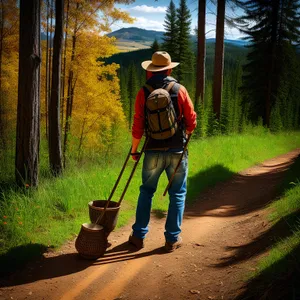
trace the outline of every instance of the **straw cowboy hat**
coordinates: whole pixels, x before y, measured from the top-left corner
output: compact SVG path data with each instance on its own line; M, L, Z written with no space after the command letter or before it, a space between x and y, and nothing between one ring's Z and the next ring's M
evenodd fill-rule
M169 69L171 69L179 65L179 63L177 62L171 62L171 58L169 54L167 52L163 51L157 51L152 55L152 59L151 61L149 60L142 62L141 66L144 69L151 72L157 72Z

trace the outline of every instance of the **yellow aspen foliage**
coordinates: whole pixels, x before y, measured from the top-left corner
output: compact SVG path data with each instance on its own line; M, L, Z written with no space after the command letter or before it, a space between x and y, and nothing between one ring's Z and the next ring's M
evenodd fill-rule
M46 44L46 40L42 40L41 43L42 60L41 63L41 95L40 93L41 101L41 108L40 106L41 114L41 120L42 118L41 126L44 127L44 119L47 112L47 109L45 103L46 84ZM49 90L46 92L49 93ZM49 53L51 52L49 51L48 51Z
M104 145L103 141L108 140L111 133L111 129L114 124L121 126L125 126L125 120L119 96L120 92L119 81L117 74L118 64L105 65L101 62L96 62L99 56L108 56L117 51L108 37L100 36L94 33L82 33L79 38L78 45L76 52L76 59L73 64L74 79L76 86L75 85L73 112L71 122L71 135L76 138L76 144L79 143L79 148L84 146L101 149Z
M0 39L0 95L0 119L1 117L0 123L5 126L5 130L6 134L15 130L16 113L18 89L18 52L19 44L18 40L19 20L19 14L16 1L10 0L2 2L0 10L1 16L0 32L1 30ZM3 138L9 138L7 135Z
M125 119L120 100L120 91L119 80L117 74L118 65L114 64L110 65L106 65L98 59L108 57L117 52L114 38L110 38L105 35L103 31L110 31L110 26L114 21L119 20L126 22L131 22L134 20L126 13L114 8L115 1L108 1L104 2L94 1L75 1L71 0L69 8L68 33L68 41L66 65L65 91L69 91L65 95L64 103L68 106L66 109L70 115L67 120L66 126L70 126L68 148L70 152L78 151L79 155L83 148L95 148L99 151L103 150L112 138L112 134L113 126L117 125L125 128ZM128 3L131 1L118 1L124 3Z
M72 88L72 110L70 120L70 141L77 151L83 149L95 147L100 150L113 138L112 133L114 125L120 127L125 126L125 120L120 101L120 88L117 73L119 66L115 64L105 65L101 60L117 52L114 38L110 38L105 35L115 21L122 21L128 23L132 23L134 19L130 17L128 13L115 8L115 4L128 4L134 2L133 0L108 0L104 1L82 0L65 0L65 24L66 52L66 64L63 68L67 71L61 75L64 80L64 96L62 100L63 109L62 132L66 123L66 103L68 99L68 88ZM2 23L4 32L1 36L2 54L0 78L1 102L2 111L1 115L9 125L10 132L15 132L18 90L18 71L19 15L17 1L8 0L3 2L4 13ZM46 85L46 40L41 41L42 52L41 75L41 125L45 126L44 119L47 113L45 98L51 87ZM52 28L50 28L51 18L51 9L46 5L50 3L42 1L41 27L44 38L47 30L53 34L49 38L53 38L55 23L55 15L52 10ZM49 41L48 57L53 52ZM73 74L69 84L70 74Z
M10 51L9 55L5 54L4 57L2 69L2 92L3 98L5 105L5 115L8 122L9 129L12 129L16 120L17 96L18 98L18 58L19 56L17 51Z

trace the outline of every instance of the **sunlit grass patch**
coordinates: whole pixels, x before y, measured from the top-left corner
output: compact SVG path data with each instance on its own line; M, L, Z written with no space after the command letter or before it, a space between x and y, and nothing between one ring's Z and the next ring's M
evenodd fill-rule
M268 277L275 277L279 275L279 272L289 272L290 267L288 263L285 264L281 263L279 269L278 262L281 262L284 260L293 262L295 266L300 266L300 255L296 256L293 252L296 248L300 246L300 215L296 225L293 223L293 235L289 237L278 242L270 251L269 255L265 258L259 262L257 270L255 276L262 274L266 270L268 270Z

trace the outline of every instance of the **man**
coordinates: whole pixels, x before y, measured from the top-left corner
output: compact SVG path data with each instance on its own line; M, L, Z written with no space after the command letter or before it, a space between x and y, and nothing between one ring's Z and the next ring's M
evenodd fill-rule
M169 53L162 51L158 51L153 54L151 61L143 61L142 66L147 72L147 81L145 87L141 88L136 96L134 122L132 128L132 147L133 159L137 161L138 155L133 155L137 152L138 146L145 130L147 131L146 125L145 102L150 93L148 86L152 87L152 89L167 88L171 82L176 82L169 91L177 116L178 129L173 136L164 140L159 140L148 137L148 141L145 148L145 155L143 163L142 176L142 183L140 190L136 212L136 220L132 227L133 231L129 239L129 243L140 249L144 247L144 240L148 230L148 225L150 218L152 199L157 187L159 178L163 171L165 171L169 180L178 163L186 141L186 135L190 135L196 127L196 114L191 100L185 87L181 85L173 78L170 75L174 67L178 66L178 62L172 62ZM168 191L169 195L169 204L168 213L165 225L165 251L170 252L181 246L182 242L180 235L186 195L187 190L188 156L186 152L174 177L171 185Z

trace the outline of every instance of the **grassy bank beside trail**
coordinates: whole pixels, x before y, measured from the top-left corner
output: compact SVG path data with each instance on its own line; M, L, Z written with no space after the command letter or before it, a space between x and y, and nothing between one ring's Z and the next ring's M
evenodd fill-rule
M122 155L112 155L90 166L75 168L66 172L62 178L42 178L38 191L28 190L22 193L12 189L3 189L0 199L0 264L2 273L19 266L30 257L38 255L48 247L59 247L65 240L74 238L79 231L82 223L89 222L88 202L97 199L107 199L118 175L128 150L124 150ZM299 132L282 133L274 135L261 128L253 128L251 133L232 136L221 136L209 138L202 140L192 140L189 149L188 202L195 201L197 196L204 189L228 178L239 171L267 159L300 147L300 137ZM118 220L118 227L123 226L133 217L141 181L141 164L140 164L125 196ZM168 182L163 175L153 202L153 210L160 212L168 209L168 198L161 196ZM114 202L118 200L133 165L133 161L130 161L114 197Z
M264 235L264 239L258 239L263 248L271 248L268 255L259 262L257 269L252 275L248 283L246 292L239 299L300 299L300 287L299 283L300 273L300 157L298 157L293 165L288 172L284 183L282 187L283 192L281 197L270 205L272 212L269 216L269 220L272 222L272 226Z

